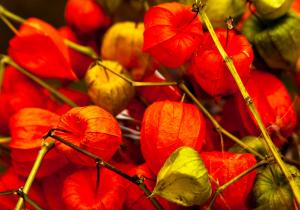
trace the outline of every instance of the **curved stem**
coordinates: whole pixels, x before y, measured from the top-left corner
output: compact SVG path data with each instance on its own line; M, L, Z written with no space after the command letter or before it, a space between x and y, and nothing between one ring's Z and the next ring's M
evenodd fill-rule
M240 92L242 95L249 109L253 115L264 138L264 141L267 146L267 148L271 153L274 157L280 168L287 179L297 202L298 206L300 206L300 191L293 177L285 166L280 154L279 154L268 133L265 127L253 101L246 89L231 59L227 54L221 44L217 37L212 25L204 10L200 9L199 13L200 17L205 24L217 48L219 52L226 64L238 87ZM199 9L202 6L199 4Z
M32 168L30 172L29 176L28 176L22 191L24 194L28 194L29 191L33 183L39 168L41 164L43 159L48 151L54 146L54 142L49 142L51 143L45 142L44 142L40 150ZM24 201L25 200L21 197L20 197L16 205L15 210L19 210L22 208Z
M58 98L64 102L72 107L76 107L79 106L67 97L62 94L42 80L36 76L26 70L13 61L9 56L3 55L4 59L3 61L7 64L11 65L13 67L17 70L31 79L46 89Z
M212 123L216 130L227 136L229 138L242 147L246 150L253 154L261 159L265 159L265 157L259 153L232 134L222 127L214 118L209 112L200 102L191 92L183 82L179 83L179 86L192 100L199 108L204 114Z
M18 31L6 17L1 14L0 15L1 20L6 24L6 25L14 34L18 34Z
M73 144L56 135L55 136L55 131L62 132L70 132L68 131L57 129L51 129L43 138L45 139L49 137L50 137L72 148L82 154L87 156L94 160L97 164L98 165L102 166L112 171L117 174L126 179L132 183L138 185L143 191L147 196L151 194L144 182L143 178L141 178L137 176L131 176L117 168L107 162L106 162L100 157L92 153ZM159 210L163 209L156 199L152 198L154 199L150 199L154 207L155 207Z

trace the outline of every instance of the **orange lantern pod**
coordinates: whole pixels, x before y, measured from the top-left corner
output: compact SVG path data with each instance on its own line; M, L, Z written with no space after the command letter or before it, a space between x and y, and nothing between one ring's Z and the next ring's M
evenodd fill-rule
M101 168L100 175L99 186L96 191L96 169L89 169L79 170L75 172L66 178L63 184L63 188L62 197L65 204L67 210L88 210L105 209L122 210L125 197L126 190L123 179L117 174L105 168Z
M254 155L250 154L237 154L226 152L202 152L200 155L206 167L211 178L211 182L214 193L217 189L216 183L221 186L251 167L256 164L256 160ZM213 209L223 210L228 209L237 210L246 209L247 200L252 188L256 174L256 171L252 171L252 172L246 175L228 187L221 193L219 195L214 202Z
M70 65L70 59L68 53L68 49L64 42L63 38L59 34L57 30L47 23L41 20L34 18L29 18L22 24L17 34L14 38L10 40L9 44L8 53L16 62L27 70L41 77L46 78L54 78L61 79L76 80L77 78Z
M193 52L197 48L201 41L203 32L201 23L196 13L192 12L191 6L186 6L175 2L158 5L150 8L146 13L144 19L145 30L144 35L144 41L143 50L147 52L163 65L172 68L177 68L183 64L191 57Z
M202 45L198 48L192 59L192 62L188 70L189 74L193 76L198 84L209 94L213 96L219 96L228 95L233 93L238 90L237 86L219 52L214 44L212 39L209 33L205 33L204 37L204 41ZM228 32L222 29L218 29L216 33L222 45L225 49L228 55L232 60L236 68L238 73L243 81L246 81L250 73L250 67L252 63L254 57L251 45L244 36L238 35L233 31Z
M273 75L269 73L258 71L253 71L248 81L245 85L247 90L252 98L254 103L256 106L264 124L270 134L274 137L273 139L276 146L281 147L285 142L286 144L284 137L289 137L292 133L295 127L297 122L297 118L295 110L290 96L286 88L282 82L277 78ZM253 116L250 112L245 103L244 100L240 94L237 94L235 98L238 112L241 117L242 125L247 133L253 135L260 135L260 131L256 122Z
M107 16L99 3L98 4L96 0L68 0L65 9L65 19L68 25L69 25L74 28L77 32L84 34L89 34L94 32L98 30L103 27L105 27L109 25L111 21L108 16Z
M106 161L110 160L113 155L118 149L121 143L121 131L117 121L110 113L103 109L97 106L88 106L84 107L79 107L73 108L61 116L60 120L57 125L57 128L68 132L61 132L57 131L57 135L65 140L74 144L79 147L99 156L101 158ZM57 142L56 147L61 151L73 162L77 164L82 165L95 166L94 160L79 153L70 147L60 142Z
M145 110L141 128L141 141L140 139L142 153L150 169L151 169L156 175L169 155L179 147L184 146L188 146L200 151L205 140L206 134L206 130L205 119L196 106L186 103L167 101L160 101L152 104Z
M9 146L11 153L12 165L15 171L19 174L24 176L28 176L35 160L41 147L43 139L42 138L51 128L55 126L59 120L59 116L49 111L43 109L37 108L25 108L20 110L11 118L10 123L11 140ZM52 149L47 153L37 174L37 177L42 177L47 176L51 174L64 167L67 163L67 159L63 156L56 150Z

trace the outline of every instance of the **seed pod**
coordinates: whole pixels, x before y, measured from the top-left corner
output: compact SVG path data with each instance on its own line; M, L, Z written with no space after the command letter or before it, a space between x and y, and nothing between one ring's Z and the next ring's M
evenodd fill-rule
M9 44L8 53L17 63L29 71L41 77L46 78L67 79L72 80L76 80L77 78L71 67L70 63L70 59L68 53L68 49L64 42L63 38L59 34L57 30L49 24L41 20L34 18L28 18L22 25L18 33L14 38L10 40Z
M86 83L88 87L88 94L91 98L94 103L110 112L114 115L116 115L124 109L128 104L134 95L134 87L128 82L119 76L107 70L103 67L105 66L117 73L127 77L129 77L125 69L117 62L105 60L107 61L102 61L103 66L95 65L87 71L85 78Z
M191 64L188 70L188 73L195 77L197 83L209 94L213 96L222 96L232 94L238 90L237 86L234 80L229 71L227 66L219 52L215 46L211 37L209 33L205 33L204 36L203 41L197 50L193 55ZM252 63L254 57L251 45L247 40L245 36L239 35L232 31L227 32L226 30L220 29L216 31L216 33L223 47L225 48L228 55L232 60L236 68L239 75L243 81L246 81L250 73L250 67Z
M162 101L151 104L145 111L142 123L141 132L141 140L140 140L142 152L146 162L152 171L156 174L173 151L182 146L188 146L200 151L206 136L206 131L205 120L203 116L199 111L196 106L190 104L170 101Z
M137 69L142 69L145 71L147 66L150 61L149 55L142 52L144 27L144 23L137 23L127 21L129 22L124 22L116 23L109 28L106 32L103 39L102 44L101 51L101 55L103 59L112 60L119 62L123 66L131 72L134 76L139 78L140 80L144 73L145 72L137 72Z
M43 140L42 138L51 128L55 127L59 120L59 116L49 111L43 109L37 108L24 108L19 111L12 117L10 121L11 141L9 145L11 151L12 165L15 171L19 174L23 176L27 177L31 170L33 164L37 156L41 146ZM67 163L67 159L60 153L56 150L52 149L46 155L37 174L37 177L44 177L54 173L64 167Z
M65 17L67 24L74 28L78 32L82 33L83 34L89 34L109 25L110 24L110 20L108 16L106 16L105 12L101 6L101 5L96 2L96 0L68 0L65 9Z
M283 17L273 21L267 25L262 23L253 16L248 19L245 23L242 30L244 35L246 36L251 43L253 43L258 52L263 59L269 67L276 69L295 69L297 60L300 55L300 27L295 27L300 25L300 17L292 12L289 12Z
M277 0L273 1L265 0L254 0L253 3L254 4L256 8L256 12L259 16L261 18L264 20L274 20L283 16L288 12L293 2L293 0Z
M255 199L256 199L257 206L255 209L259 210L274 209L287 210L294 209L293 200L294 200L293 195L288 182L281 170L277 164L268 165L265 169L259 171L257 175L253 189ZM300 182L299 171L296 167L286 164L285 164L288 169L292 175L299 188L300 186Z
M100 174L99 187L96 191L96 169L82 169L75 172L66 178L63 184L63 190L62 194L64 202L68 210L81 210L86 209L95 210L106 209L121 210L125 199L126 188L122 179L119 175L105 168L101 168Z
M144 19L145 28L143 49L161 63L167 67L176 68L185 63L190 57L199 44L202 36L202 27L198 17L192 10L191 6L187 6L174 2L162 4L150 8L146 13Z
M237 154L226 152L202 152L200 155L207 169L212 181L211 182L214 193L216 190L216 181L220 187L221 186L249 168L255 165L256 161L255 157L251 154ZM216 199L213 206L214 209L223 210L227 209L238 210L243 209L246 205L248 197L252 189L256 173L257 172L253 171L252 172L243 177L225 189Z
M64 130L69 132L57 132L56 135L94 154L107 161L110 160L113 155L117 150L121 142L121 131L119 126L117 122L113 116L102 108L95 106L88 106L84 107L77 107L72 109L63 115L61 116L60 120L57 125L57 128ZM96 161L79 153L70 147L60 142L56 142L56 147L61 151L73 162L80 165L89 166L94 166Z
M209 179L207 170L197 151L192 148L188 147L180 147L174 151L166 161L163 166L158 173L156 185L153 191L152 196L158 195L172 202L185 206L202 205L210 198L212 191Z
M296 113L289 93L283 83L276 77L269 73L258 71L253 71L249 79L245 86L251 97L261 117L264 124L268 129L268 131L272 136L277 138L272 138L277 147L281 147L285 143L284 138L278 138L281 136L285 137L289 137L292 133L296 125L297 121ZM241 95L237 94L235 98L238 112L237 112L240 116L242 126L248 134L257 136L261 133L256 122L254 118Z
M268 153L264 145L263 140L261 137L251 136L247 136L243 138L242 139L243 143L244 143L249 147L264 156L267 155L268 155ZM244 148L236 144L230 148L229 147L229 152L240 153L248 153L248 151Z

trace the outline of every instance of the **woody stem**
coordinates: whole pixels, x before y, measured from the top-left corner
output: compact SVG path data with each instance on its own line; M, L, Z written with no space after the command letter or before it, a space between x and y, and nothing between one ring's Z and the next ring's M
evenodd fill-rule
M259 153L250 147L242 141L232 134L222 127L214 118L209 112L200 102L191 92L183 82L182 82L178 84L180 85L179 86L192 100L199 108L204 114L212 123L216 130L227 136L229 138L242 147L246 150L253 154L261 159L264 159L264 156L263 156Z
M272 141L264 125L255 105L251 97L245 87L235 67L231 58L227 54L221 44L215 32L211 23L204 10L200 9L199 15L202 20L205 24L218 50L229 70L237 85L239 90L243 97L247 105L259 127L264 138L263 138L268 150L273 156L283 173L287 179L297 202L298 206L300 206L300 191L293 177L284 164L283 160L282 160L280 155ZM198 6L201 8L201 5Z
M22 193L27 194L28 194L29 191L33 183L39 168L41 164L43 159L49 150L54 147L54 142L49 142L51 143L45 142L44 142L40 150L32 168L28 177L22 190ZM16 205L15 210L19 210L22 208L24 201L25 200L21 197L20 197Z
M271 161L269 160L263 160L257 163L253 166L246 170L241 173L226 183L219 187L218 188L214 194L212 200L211 200L207 209L208 210L210 210L212 207L218 195L222 192L228 187L236 182L244 176L248 174L254 170L264 165L269 163Z
M98 156L73 144L54 134L55 131L64 132L69 132L58 129L51 129L43 138L45 139L49 137L50 137L70 147L80 153L94 160L97 164L110 170L126 179L134 184L138 185L144 192L147 196L151 194L151 192L144 183L144 179L137 176L131 176L127 174L119 169L113 166ZM163 209L156 199L152 198L154 199L150 199L154 207L155 207L159 210Z
M67 97L62 94L55 89L39 78L26 70L13 61L9 56L3 55L2 56L3 62L10 65L20 72L28 77L46 89L58 98L64 102L72 107L76 107L78 105L75 103Z

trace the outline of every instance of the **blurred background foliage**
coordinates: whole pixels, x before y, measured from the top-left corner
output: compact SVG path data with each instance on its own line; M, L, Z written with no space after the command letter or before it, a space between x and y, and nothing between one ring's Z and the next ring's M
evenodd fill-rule
M0 0L0 4L7 8L9 10L25 18L32 17L37 17L42 19L57 27L63 26L65 24L64 19L64 8L67 0L10 0ZM4 25L2 21L0 21L0 52L5 53L8 46L9 39L13 36L13 33ZM18 27L18 23L14 25Z

